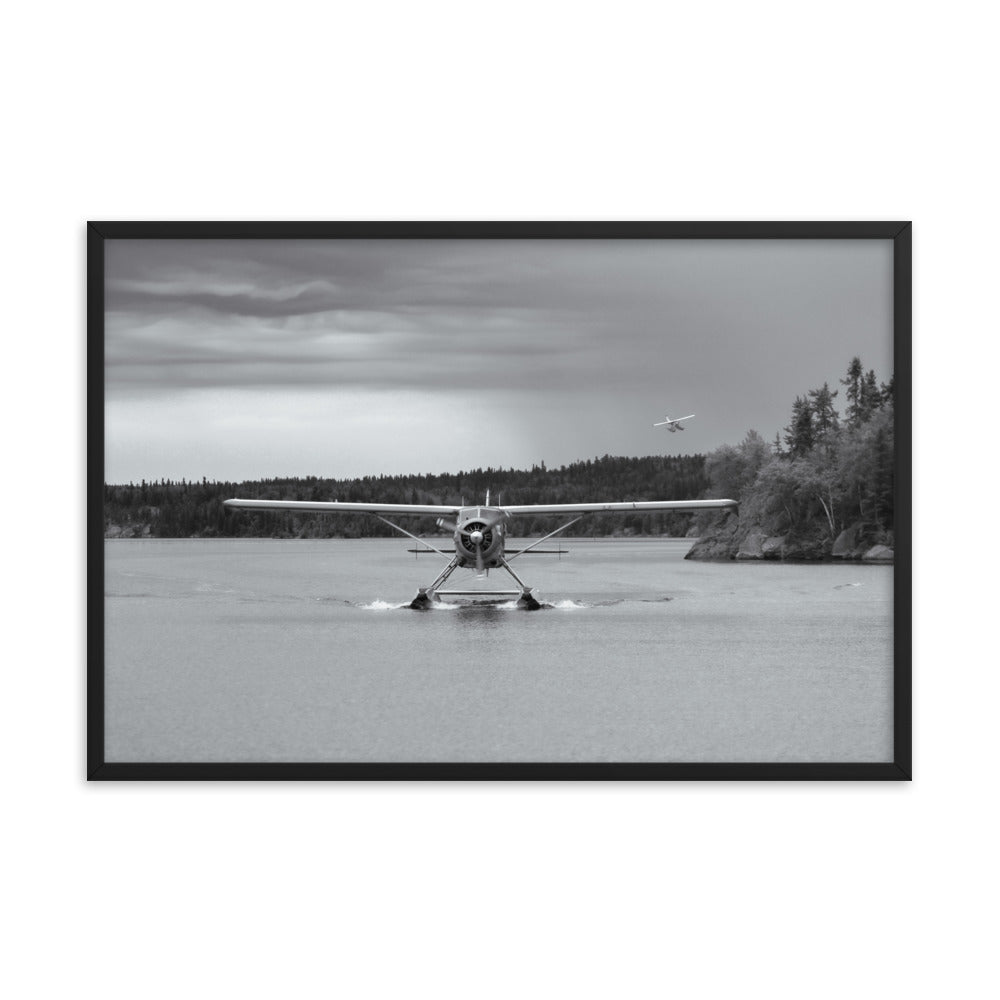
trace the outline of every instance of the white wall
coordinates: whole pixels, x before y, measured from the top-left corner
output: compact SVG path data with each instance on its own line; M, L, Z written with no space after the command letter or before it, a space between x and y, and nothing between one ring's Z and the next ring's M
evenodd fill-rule
M4 110L5 484L7 647L2 735L6 765L4 838L7 996L26 997L601 996L766 997L984 996L997 978L986 948L995 945L996 657L989 630L994 610L991 434L996 403L996 60L985 3L544 4L124 3L19 5L5 11ZM581 219L915 219L916 782L906 785L86 786L83 775L83 220L108 219Z

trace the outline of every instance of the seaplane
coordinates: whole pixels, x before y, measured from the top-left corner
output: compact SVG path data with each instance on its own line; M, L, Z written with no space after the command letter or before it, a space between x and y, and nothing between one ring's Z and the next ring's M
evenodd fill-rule
M668 415L664 421L652 424L656 427L666 426L671 433L686 430L681 423L681 421L693 418L696 414L692 414L679 418L670 418Z
M532 592L511 567L511 563L567 529L588 514L601 513L694 512L709 509L736 509L737 502L729 499L626 501L621 502L529 505L492 505L487 490L485 504L472 506L362 503L355 502L235 499L224 500L225 507L252 510L275 510L326 513L369 513L392 528L445 559L447 563L429 586L420 588L408 606L415 610L427 610L441 603L495 603L499 601L516 601L517 607L536 611L542 606ZM571 519L521 549L508 550L505 545L509 523L518 516L573 515ZM457 569L473 569L478 579L487 578L490 569L503 569L515 583L516 589L497 590L479 589L447 589L443 586ZM453 552L446 552L390 520L386 515L435 518L436 527L452 534Z

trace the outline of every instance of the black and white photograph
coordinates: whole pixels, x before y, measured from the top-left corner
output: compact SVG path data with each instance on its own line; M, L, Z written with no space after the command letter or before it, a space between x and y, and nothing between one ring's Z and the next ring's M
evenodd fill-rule
M996 996L996 738L1000 675L993 665L996 576L991 550L997 352L996 11L984 3L569 3L179 3L58 2L5 9L5 451L5 950L0 991L19 1000L331 1000L663 1000L877 1000Z
M100 749L104 766L211 765L273 765L385 766L387 775L578 776L671 776L670 767L693 766L697 775L781 775L752 767L799 765L798 776L906 777L908 645L895 631L906 563L908 423L896 419L908 399L908 255L909 224L748 226L729 236L710 226L330 226L323 228L92 224L91 357L100 356L103 430L99 476L104 606Z

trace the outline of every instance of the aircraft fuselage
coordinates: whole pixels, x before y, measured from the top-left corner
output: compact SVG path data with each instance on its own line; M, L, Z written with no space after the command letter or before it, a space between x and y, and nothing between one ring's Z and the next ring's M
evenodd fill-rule
M501 565L504 554L507 515L499 508L481 506L461 509L455 523L453 541L460 566L469 567L495 568Z

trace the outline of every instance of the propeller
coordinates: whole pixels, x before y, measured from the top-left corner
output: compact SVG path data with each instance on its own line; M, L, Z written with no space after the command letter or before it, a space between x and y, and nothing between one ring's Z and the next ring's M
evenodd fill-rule
M450 532L461 538L463 548L470 555L474 555L477 575L482 575L485 570L484 550L492 548L494 540L493 529L508 517L504 510L490 510L489 516L478 516L467 520L461 527L456 521L442 518L436 520L437 527Z
M482 575L485 569L484 551L493 547L493 530L507 515L502 511L497 511L490 517L479 517L467 520L463 526L443 518L436 521L438 527L452 532L461 538L462 548L470 555L474 555L477 574Z
M477 529L469 533L469 537L475 546L476 560L476 569L477 575L481 575L484 570L484 564L482 547L484 539L484 535L482 531Z
M459 533L462 537L462 546L475 555L477 573L483 573L484 567L483 550L491 547L493 543L492 531L484 521L470 521L466 527L459 529Z

